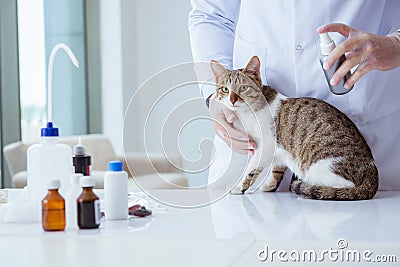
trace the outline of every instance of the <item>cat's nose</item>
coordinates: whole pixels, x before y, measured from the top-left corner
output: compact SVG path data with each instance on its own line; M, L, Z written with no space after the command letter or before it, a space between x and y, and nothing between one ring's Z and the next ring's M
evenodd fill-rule
M233 105L236 103L237 99L236 97L232 96L230 96L230 101L232 104Z

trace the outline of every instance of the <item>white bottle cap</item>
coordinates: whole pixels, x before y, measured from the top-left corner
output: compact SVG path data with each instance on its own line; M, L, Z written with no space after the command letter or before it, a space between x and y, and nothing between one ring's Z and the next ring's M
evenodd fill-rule
M79 173L75 173L71 175L70 178L70 183L73 184L79 184L81 176L82 178L83 176L83 174Z
M328 33L321 33L323 34L319 34L320 38L320 42L321 52L323 55L329 55L330 52L335 48L335 44L333 40L331 38Z
M84 176L80 178L80 186L83 187L93 187L95 186L95 182L94 178L93 178L90 176Z
M60 187L60 180L51 180L48 184L48 189L50 190L59 189Z
M84 145L83 145L81 141L81 137L79 135L78 140L78 144L74 146L73 150L73 154L76 155L85 155L86 153L86 149Z

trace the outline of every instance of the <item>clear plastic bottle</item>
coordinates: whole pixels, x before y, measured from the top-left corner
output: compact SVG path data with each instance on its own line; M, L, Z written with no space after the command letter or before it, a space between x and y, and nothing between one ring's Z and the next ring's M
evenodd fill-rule
M42 226L45 231L63 231L66 225L65 216L65 201L63 197L59 194L58 190L60 186L60 180L53 180L48 183L48 193L42 201Z
M67 225L67 229L76 229L77 227L77 200L79 196L82 192L82 189L80 185L80 178L84 176L83 175L79 173L75 173L77 174L72 174L70 177L70 184L68 192L66 196L66 213Z
M59 177L61 184L60 190L62 193L66 192L69 184L69 178L72 173L72 151L69 146L58 142L58 128L54 128L52 123L48 122L46 128L42 128L41 131L42 140L39 144L35 144L29 147L27 153L27 182L30 201L37 211L37 220L32 221L40 221L40 202L46 193L47 185L54 177Z
M91 229L98 228L100 224L101 215L100 210L100 201L98 196L93 192L93 188L95 184L95 180L91 177L85 176L80 179L80 184L83 189L83 191L80 195L77 200L77 206L78 212L77 211L78 218L77 218L79 229Z
M128 215L128 178L127 173L123 170L123 166L121 161L110 161L109 164L109 171L106 172L104 178L104 195L105 215L106 219L115 220L122 220L127 219Z

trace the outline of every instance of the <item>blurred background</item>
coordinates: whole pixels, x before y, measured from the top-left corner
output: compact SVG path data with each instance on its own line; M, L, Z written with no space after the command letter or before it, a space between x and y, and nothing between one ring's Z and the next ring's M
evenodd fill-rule
M179 149L172 148L174 152L181 152L187 160L193 162L209 153L209 145L203 156L199 144L206 139L212 138L213 134L211 122L201 121L183 129L179 141L172 130L167 133L168 137L161 141L162 130L165 114L170 112L171 106L164 103L156 110L150 131L146 131L146 139L150 145L145 149L143 145L143 123L149 115L138 109L123 130L124 116L132 97L147 79L166 68L192 60L187 22L187 18L191 7L190 1L172 0L167 1L159 0L56 0L0 0L1 33L0 38L0 80L1 111L0 116L1 147L17 141L28 142L40 142L40 130L48 120L46 111L47 103L47 64L51 49L58 43L63 42L71 48L79 60L80 65L79 69L74 67L65 53L60 51L55 59L53 81L53 123L60 128L60 136L82 135L99 133L104 134L109 138L117 154L121 155L125 152L148 152L163 153L163 142L176 142ZM184 87L164 99L169 103L200 98L199 86L191 84ZM190 105L184 105L174 117L178 121L182 121L179 115L195 110L200 116L209 114L202 101L195 101ZM151 88L137 96L136 102L145 103L152 100L151 95L162 94L166 88ZM10 178L2 155L0 188L11 187ZM205 184L207 171L189 175L189 184L193 186Z

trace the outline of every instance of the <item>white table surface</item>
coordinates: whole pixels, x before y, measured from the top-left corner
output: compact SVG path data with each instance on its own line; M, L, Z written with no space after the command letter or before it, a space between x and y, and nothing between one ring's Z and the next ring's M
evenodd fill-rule
M124 221L103 221L99 229L93 230L83 230L71 229L64 232L51 233L42 231L41 224L0 224L0 266L187 266L272 266L281 262L276 258L271 263L271 257L265 262L258 260L258 252L268 246L269 250L301 251L314 249L319 256L322 250L334 249L339 250L337 243L339 239L345 239L348 245L344 250L369 250L373 253L369 258L373 259L377 255L392 255L396 257L396 263L386 263L380 266L400 266L400 192L379 192L373 200L350 202L320 201L298 198L294 193L285 192L265 193L261 192L240 196L228 195L213 204L197 208L179 208L167 206L165 211L157 210L150 218L139 218L133 217ZM200 199L205 200L215 193L198 190L158 190L150 193L160 199L174 199L179 203L193 203ZM308 261L296 266L309 266ZM327 258L324 263L334 264ZM365 266L365 262L361 261L360 266ZM368 266L374 264L369 261Z

